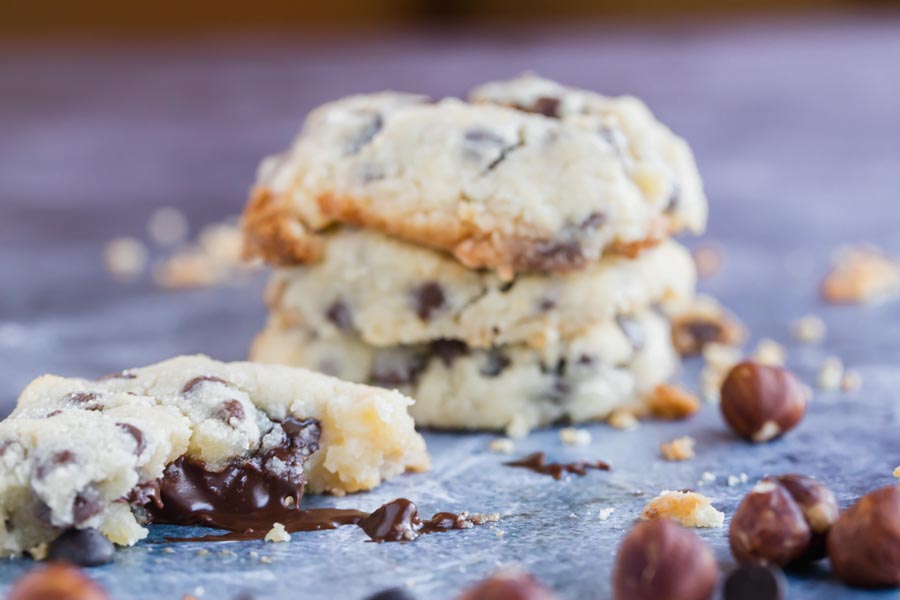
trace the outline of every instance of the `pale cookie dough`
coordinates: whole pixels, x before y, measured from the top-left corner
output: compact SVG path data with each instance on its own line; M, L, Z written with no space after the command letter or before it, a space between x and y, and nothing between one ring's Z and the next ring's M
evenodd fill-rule
M522 436L532 428L565 420L576 422L602 419L619 407L636 405L641 397L672 374L677 364L666 320L649 309L632 317L603 321L569 340L560 341L539 351L523 345L498 346L487 350L475 350L458 341L443 340L422 345L375 349L351 335L323 338L303 327L284 329L271 325L258 336L250 354L253 360L303 366L334 374L346 379L397 388L417 399L410 411L418 425L442 428L505 430L509 435Z
M451 98L432 103L419 96L387 92L348 97L313 110L289 152L265 160L243 219L249 251L279 265L315 262L324 250L318 233L338 222L375 229L412 242L449 251L468 268L494 268L505 280L522 271L563 271L581 267L598 259L606 249L619 249L632 254L683 227L699 232L705 227L706 207L696 171L643 157L684 153L685 165L693 165L688 148L635 99L616 100L624 109L578 119L557 119L498 105L472 104Z
M669 203L667 214L671 229L700 231L707 218L707 204L699 174L691 150L683 139L675 135L664 125L656 120L644 102L632 96L610 97L590 91L567 86L532 74L525 74L513 79L486 83L474 89L469 98L472 102L497 104L547 116L596 131L608 139L622 159L630 176L644 192L646 197L653 198L664 192L668 193Z
M437 339L457 339L476 349L519 342L539 349L573 335L598 322L660 302L685 302L694 295L695 267L688 251L673 241L667 241L633 259L610 255L580 271L543 275L521 275L507 283L493 272L469 270L447 255L400 241L373 231L343 229L328 236L322 261L314 265L277 269L268 287L267 300L274 319L284 328L300 323L324 338L347 334L355 335L368 344L381 347L421 343Z
M426 470L430 465L423 438L416 433L407 410L412 401L396 392L354 384L300 369L244 363L221 363L202 356L176 358L150 367L126 371L97 381L43 375L24 390L12 415L0 423L0 557L38 550L68 529L96 528L118 545L131 545L147 535L146 522L207 523L226 528L248 516L255 502L259 511L297 508L303 491L343 493L368 489L407 470ZM186 490L195 496L178 498Z

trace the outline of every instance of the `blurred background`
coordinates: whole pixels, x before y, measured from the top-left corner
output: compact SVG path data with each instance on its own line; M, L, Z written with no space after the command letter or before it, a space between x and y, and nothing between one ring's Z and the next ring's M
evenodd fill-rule
M264 318L261 272L198 281L190 276L208 255L228 255L235 247L226 227L240 213L260 158L286 148L310 108L341 95L391 88L442 96L461 95L479 82L529 71L607 94L636 94L694 148L711 202L710 240L726 249L726 271L703 285L740 313L751 329L797 317L789 307L817 301L816 286L832 249L843 242L871 241L900 254L900 219L895 218L900 184L900 6L872 0L690 1L471 1L358 0L329 2L217 1L134 3L105 0L58 2L5 0L0 7L0 275L0 414L5 413L27 381L44 372L94 376L184 353L206 352L222 359L241 359ZM853 318L829 333L851 353L885 359L900 351L888 345L890 320L878 340L860 338ZM762 281L783 301L774 306L755 302ZM188 259L165 271L187 248Z

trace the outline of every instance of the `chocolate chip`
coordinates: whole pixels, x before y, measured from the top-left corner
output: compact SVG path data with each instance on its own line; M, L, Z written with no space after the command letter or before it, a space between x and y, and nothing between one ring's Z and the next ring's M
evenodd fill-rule
M583 229L595 229L600 227L606 222L607 218L605 214L598 212L594 212L581 222L580 227Z
M566 399L571 394L571 385L567 382L561 379L556 379L548 392L546 398L552 402L559 403Z
M346 332L350 332L354 331L355 327L352 311L343 300L338 299L330 304L326 311L326 318L340 330Z
M376 593L366 598L366 600L415 600L415 597L402 588L389 588Z
M464 341L440 339L435 341L430 344L430 352L434 355L440 358L443 363L448 367L452 366L456 359L469 353L469 349Z
M427 365L427 358L419 355L410 355L400 356L390 353L378 353L375 358L370 377L371 383L383 387L395 387L409 385L415 383L421 373Z
M580 266L584 261L583 249L579 243L572 241L544 241L536 244L533 250L527 253L521 261L526 269L538 271L551 271L563 268Z
M96 529L91 528L85 529L69 529L65 531L49 545L47 558L51 560L58 560L84 567L89 567L103 565L112 561L115 550L113 543Z
M73 505L73 514L74 524L78 525L84 522L99 513L103 509L103 505L102 501L95 490L90 489L82 493L78 494L75 498Z
M538 306L538 310L541 312L548 312L556 307L556 301L548 298L544 298L539 301Z
M513 280L506 282L500 285L499 290L500 292L505 293L509 292L512 289L516 282L516 281L515 277Z
M681 187L677 184L673 184L669 197L668 201L664 210L665 213L670 214L676 211L679 207L681 200Z
M512 151L522 144L517 140L511 143L498 134L487 129L478 127L467 130L464 135L466 155L476 160L483 160L486 154L490 154L490 159L485 167L486 172L495 169L508 155Z
M63 413L65 411L61 410L54 410L52 411L46 415L46 418L51 418L58 415Z
M291 450L296 454L298 451L304 458L319 450L319 442L321 435L321 424L317 419L309 418L301 420L290 416L282 420L280 424L285 433L288 437Z
M442 286L435 282L426 282L417 288L414 292L415 306L417 315L424 321L428 321L434 312L444 306L446 300Z
M182 394L186 395L192 392L196 387L204 382L210 382L221 383L226 385L230 385L227 381L215 376L199 376L192 379L185 384L182 390Z
M510 359L504 355L502 351L496 348L493 348L487 351L485 363L480 370L481 375L488 377L495 377L500 375L510 364Z
M593 364L595 360L593 356L586 354L582 354L578 357L577 364L584 366L589 366Z
M482 144L502 147L506 145L506 141L499 134L483 128L471 128L465 132L464 137L465 141L477 144Z
M622 315L616 315L616 323L631 345L634 352L638 352L643 349L646 342L646 336L643 328L638 321L630 317Z
M97 379L97 381L103 381L115 379L125 379L129 380L134 379L138 376L136 374L126 371L119 371L121 372L107 374Z
M561 102L559 98L544 96L536 99L530 108L530 112L541 114L545 116L555 118L559 116L558 113L559 106Z
M62 399L63 403L79 406L79 408L86 410L97 410L100 408L97 402L98 394L94 392L73 392L68 394Z
M134 438L136 446L136 454L140 455L146 447L146 445L142 431L137 427L129 423L119 422L116 426Z
M45 478L49 471L58 466L70 464L76 462L76 456L70 449L53 453L48 459L41 461L36 465L34 475L36 479L41 480Z
M756 564L746 564L738 567L728 576L723 587L723 600L780 600L786 597L786 591L787 587L783 573L779 570Z
M231 419L236 419L240 421L244 420L246 415L242 404L239 400L233 399L224 402L218 409L214 417L226 423L230 423Z
M373 113L369 121L349 139L345 142L344 151L345 155L355 155L378 134L383 127L383 120L380 114Z

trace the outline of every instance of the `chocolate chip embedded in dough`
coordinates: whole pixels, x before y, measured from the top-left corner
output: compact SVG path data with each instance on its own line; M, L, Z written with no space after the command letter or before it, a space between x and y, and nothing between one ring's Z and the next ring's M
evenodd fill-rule
M537 113L549 117L558 118L559 114L558 110L561 102L560 98L547 96L537 97L532 106L527 109L530 112Z
M352 312L348 305L341 299L337 299L330 304L325 313L327 319L332 323L340 330L346 332L351 332L355 330L355 326Z
M229 424L232 419L244 420L246 416L244 408L242 404L239 400L233 399L222 403L215 413L215 418Z
M485 364L480 370L481 374L487 377L494 377L498 376L509 366L511 362L509 358L503 354L501 350L494 348L487 352Z
M606 214L599 212L593 212L581 222L580 227L583 229L595 229L601 227L607 220Z
M37 463L34 470L34 477L38 480L43 480L50 471L59 466L75 463L77 460L75 453L69 450L64 450L55 452L46 459Z
M102 511L104 506L102 500L99 495L95 490L89 488L76 496L73 505L73 517L75 525L79 525Z
M182 394L186 395L191 393L199 385L206 382L222 383L220 384L230 385L227 381L215 376L198 376L188 381L184 386L182 390Z
M143 433L139 428L129 423L120 422L115 425L126 433L134 438L136 446L136 455L140 455L146 447L146 444Z
M383 120L380 114L376 113L372 113L371 117L367 123L345 142L344 151L345 155L354 155L359 153L364 146L371 142L374 137L380 132L383 127Z
M416 314L424 321L428 321L434 313L445 305L446 300L444 291L441 285L435 282L426 282L414 290L414 298Z
M456 359L469 353L469 349L466 343L458 340L452 340L442 339L434 341L430 345L430 352L436 356L448 367L452 366Z

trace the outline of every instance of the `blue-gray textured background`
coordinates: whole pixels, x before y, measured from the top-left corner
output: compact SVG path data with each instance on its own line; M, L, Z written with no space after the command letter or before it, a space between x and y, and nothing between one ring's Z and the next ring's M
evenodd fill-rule
M798 471L831 483L843 505L870 489L892 483L891 471L900 461L897 438L900 343L900 305L834 308L821 305L816 289L831 250L840 243L867 241L900 253L900 20L884 17L722 24L503 32L407 33L379 37L221 40L181 43L54 47L5 44L0 50L0 271L0 412L9 411L20 389L41 372L93 376L183 353L206 352L219 359L240 359L263 320L261 277L241 286L182 293L159 291L146 279L127 286L110 281L102 266L102 248L109 238L125 234L141 236L155 206L178 205L196 226L239 212L259 157L284 147L312 106L342 94L390 87L439 95L461 94L474 83L531 69L571 84L643 97L663 120L693 143L712 204L709 237L726 249L725 271L702 286L735 309L754 333L790 344L790 364L809 381L823 356L835 353L863 375L863 388L855 394L818 394L802 426L783 441L751 448L725 432L714 406L686 423L646 424L629 433L595 425L590 448L562 448L554 431L540 433L519 444L519 451L546 450L555 458L606 458L616 470L560 482L505 467L486 450L491 435L427 435L436 465L432 473L401 478L369 494L346 498L314 498L310 504L371 508L396 496L411 497L428 513L437 510L499 511L503 536L488 527L423 538L412 544L371 544L355 529L296 536L290 544L173 545L147 543L119 552L113 564L91 571L118 598L231 598L246 590L256 598L360 598L387 585L408 585L419 598L447 598L501 564L522 563L565 598L606 598L615 548L648 497L662 489L695 487L703 470L717 474L717 483L703 488L729 516L750 485L727 487L727 475ZM896 594L851 592L832 580L825 567L791 577L791 598L900 597ZM788 322L807 312L821 314L829 324L827 341L819 348L798 348L789 341ZM663 463L658 457L658 442L683 434L698 438L698 457L688 463ZM726 571L731 565L725 530L704 531ZM0 582L5 585L34 564L20 559L0 565ZM690 363L681 378L694 387L698 365ZM597 512L615 506L609 521L598 521Z

